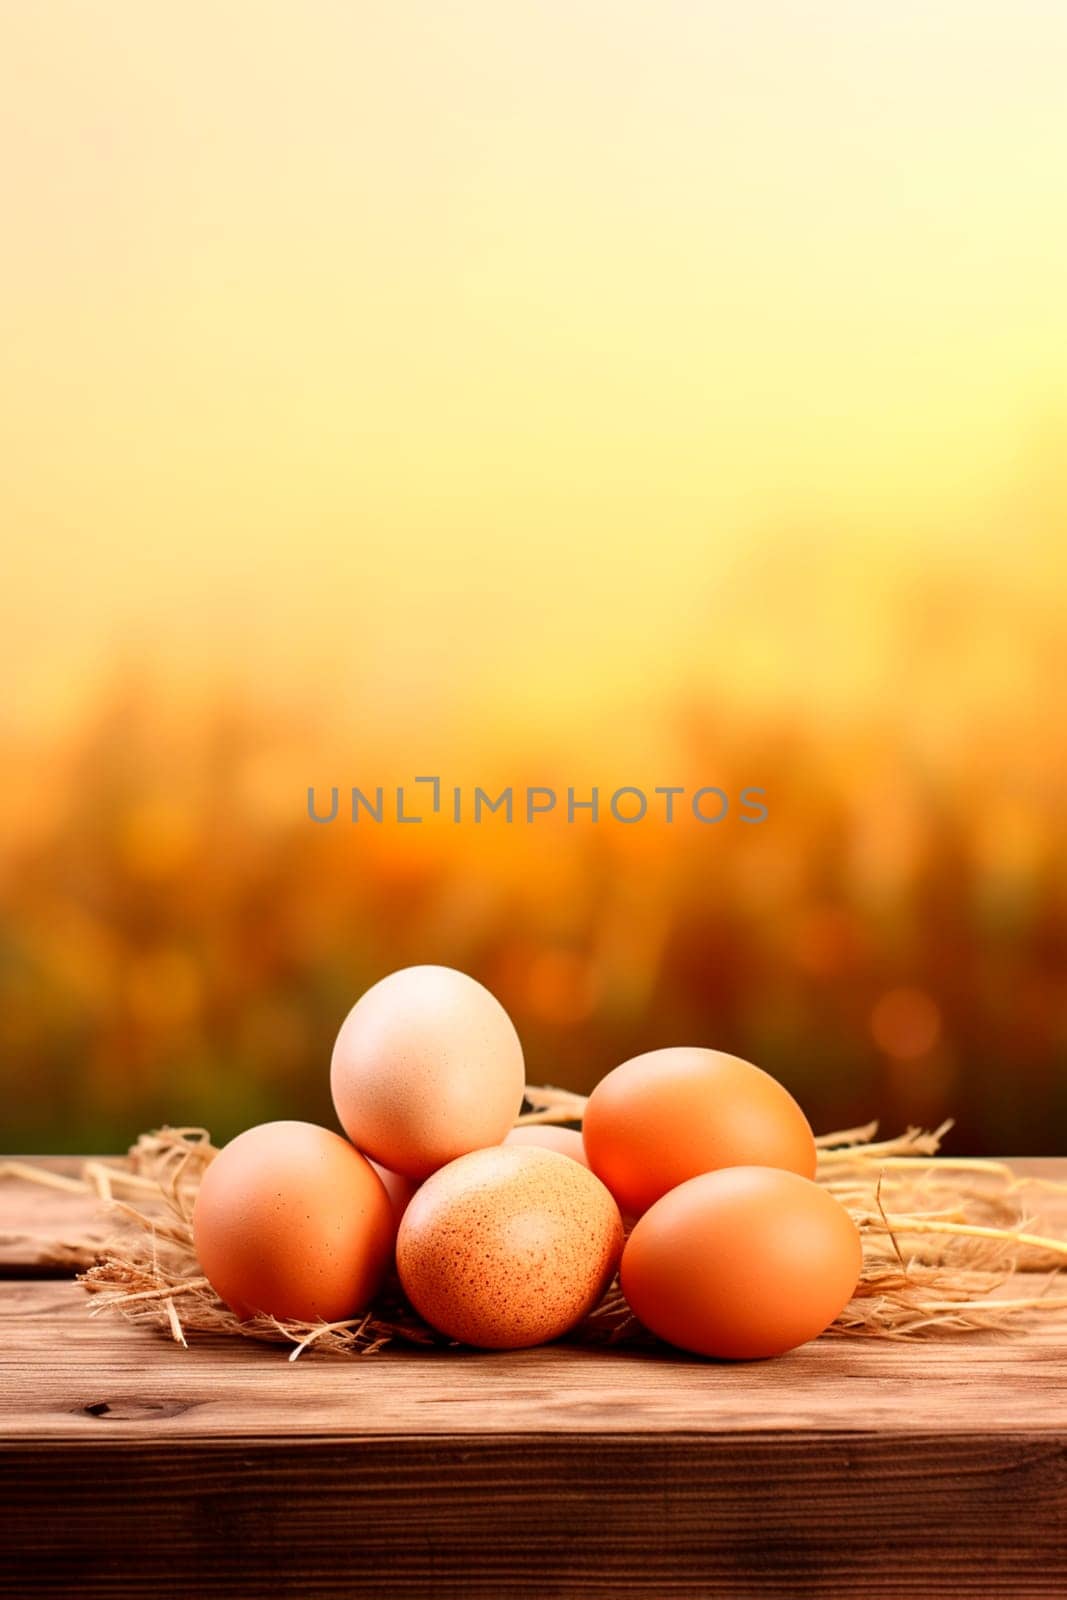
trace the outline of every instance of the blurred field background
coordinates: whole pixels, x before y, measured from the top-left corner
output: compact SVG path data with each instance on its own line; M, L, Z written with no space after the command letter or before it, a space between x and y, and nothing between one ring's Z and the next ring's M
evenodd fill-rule
M267 1116L331 1120L326 1071L335 1028L366 984L409 961L447 961L485 980L513 1012L534 1078L585 1089L623 1057L663 1043L705 1042L752 1058L790 1084L820 1130L880 1118L888 1129L955 1116L957 1151L1062 1154L1067 1136L1067 394L1066 12L1037 0L884 7L601 3L197 4L175 11L118 0L0 11L0 192L7 224L0 279L3 576L0 604L0 1145L12 1150L116 1150L156 1123L207 1123L220 1138ZM437 771L446 784L765 788L767 824L311 825L307 785L375 788Z

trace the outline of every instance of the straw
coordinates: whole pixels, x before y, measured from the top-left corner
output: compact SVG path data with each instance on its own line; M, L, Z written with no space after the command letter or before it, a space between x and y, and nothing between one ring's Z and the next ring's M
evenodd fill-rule
M876 1141L876 1123L818 1137L817 1182L849 1210L861 1233L864 1266L856 1292L827 1333L895 1341L1030 1327L1067 1304L1056 1275L1067 1263L1067 1241L1040 1227L1033 1201L1066 1186L1018 1176L1002 1162L940 1155L941 1142L952 1126L948 1121L933 1131L912 1128L898 1138ZM139 1137L124 1168L89 1161L78 1180L11 1162L0 1173L94 1196L121 1229L80 1279L92 1297L91 1315L115 1311L133 1323L154 1327L184 1345L189 1334L225 1334L292 1346L290 1360L307 1351L345 1356L377 1353L388 1345L445 1346L450 1342L423 1322L406 1301L394 1277L367 1312L340 1323L309 1323L258 1316L242 1321L214 1294L196 1259L190 1223L200 1178L217 1152L204 1128L164 1128ZM569 1338L580 1343L646 1346L657 1342L632 1317L616 1281L593 1313ZM547 1086L529 1086L520 1125L581 1122L585 1097Z

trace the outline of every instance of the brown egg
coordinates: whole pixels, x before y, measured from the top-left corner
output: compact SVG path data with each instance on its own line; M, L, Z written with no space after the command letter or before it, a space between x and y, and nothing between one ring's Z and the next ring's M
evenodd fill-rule
M391 1203L394 1220L394 1231L398 1228L410 1199L419 1187L419 1182L391 1170L368 1158L370 1166L377 1172Z
M585 1151L581 1133L577 1130L546 1124L524 1124L511 1129L503 1142L507 1145L547 1148L567 1156L585 1166L589 1165Z
M397 1264L402 1286L417 1311L438 1330L465 1343L491 1349L521 1348L554 1339L572 1329L597 1304L615 1271L623 1241L622 1221L610 1194L594 1175L574 1160L543 1148L499 1146L463 1156L426 1180L408 1206L397 1239Z
M660 1049L633 1058L608 1073L592 1091L583 1120L583 1143L592 1169L608 1186L624 1213L637 1217L669 1190L691 1178L726 1166L757 1165L786 1169L809 1179L815 1174L816 1150L812 1131L799 1105L780 1083L760 1068L727 1053L694 1047Z
M416 966L392 973L367 991L348 1014L338 1034L331 1063L331 1087L338 1118L355 1146L391 1171L419 1180L464 1153L502 1141L522 1104L525 1076L521 1045L510 1017L490 992L466 974L441 966Z
M778 1355L817 1336L832 1322L852 1296L863 1264L859 1232L848 1213L824 1188L793 1173L769 1168L736 1166L693 1178L660 1198L635 1225L626 1245L620 1271L621 1288L637 1317L660 1338L688 1351L721 1358L750 1359Z
M340 1321L364 1309L377 1290L388 1267L395 1227L390 1201L381 1182L365 1158L338 1134L302 1121L278 1121L251 1128L223 1147L204 1174L194 1208L193 1233L197 1257L214 1290L243 1319L257 1312L300 1321Z

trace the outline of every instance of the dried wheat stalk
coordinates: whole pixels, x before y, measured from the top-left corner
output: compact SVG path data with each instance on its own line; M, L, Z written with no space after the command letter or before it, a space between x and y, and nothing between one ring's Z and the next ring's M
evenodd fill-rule
M1022 1325L1044 1312L1067 1305L1067 1295L1058 1294L1055 1274L1067 1259L1067 1241L1038 1233L1028 1203L1043 1189L1067 1187L1018 1177L1003 1163L939 1156L949 1122L930 1133L913 1128L898 1139L875 1142L876 1124L820 1137L817 1181L847 1207L862 1231L865 1266L855 1294L829 1332L891 1340ZM260 1316L241 1323L215 1295L199 1269L192 1243L191 1215L201 1174L216 1152L203 1128L167 1128L142 1136L131 1150L128 1170L90 1161L77 1181L23 1166L16 1175L96 1195L113 1218L126 1225L80 1280L94 1298L90 1314L115 1310L131 1321L159 1328L184 1344L188 1333L221 1333L292 1345L291 1360L310 1347L340 1355L372 1354L392 1342L428 1346L448 1344L412 1311L394 1280L369 1311L345 1322L309 1324ZM616 1284L572 1338L584 1342L641 1346L657 1342L634 1320ZM586 1099L565 1090L530 1086L522 1124L581 1121ZM1021 1271L1049 1274L1040 1294L1003 1295L1005 1286Z

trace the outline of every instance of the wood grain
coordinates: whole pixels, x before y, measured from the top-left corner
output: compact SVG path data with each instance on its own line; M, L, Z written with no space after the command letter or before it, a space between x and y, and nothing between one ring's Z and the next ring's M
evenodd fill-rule
M113 1318L89 1318L86 1295L72 1280L11 1277L0 1284L0 1596L161 1597L356 1596L377 1600L507 1600L508 1596L572 1600L837 1600L841 1597L1048 1600L1067 1592L1067 1313L1056 1313L1042 1331L898 1345L827 1337L774 1362L732 1366L673 1356L559 1346L504 1354L398 1351L349 1362L309 1355L289 1364L285 1350L232 1339L197 1340L189 1351ZM1067 1165L1042 1164L1044 1176L1064 1176Z
M664 1435L640 1439L590 1434L516 1438L505 1433L460 1440L411 1436L310 1445L278 1437L251 1451L239 1442L193 1442L178 1451L153 1442L59 1446L46 1452L27 1444L0 1447L0 1495L8 1512L0 1596L83 1596L111 1600L134 1596L373 1596L377 1600L498 1600L506 1596L587 1600L653 1596L660 1600L826 1600L843 1596L1054 1600L1067 1578L1067 1471L1062 1443L1020 1435L993 1445L983 1435L887 1434Z
M733 1365L666 1352L596 1351L562 1344L515 1352L393 1351L351 1361L308 1354L291 1364L285 1349L228 1338L196 1339L190 1351L113 1317L89 1320L84 1292L72 1283L0 1283L0 1439L31 1433L50 1444L99 1438L102 1424L84 1408L106 1403L108 1437L142 1437L145 1419L165 1438L362 1437L403 1433L462 1435L506 1430L516 1435L759 1431L890 1430L901 1436L932 1431L1067 1436L1067 1312L1041 1338L988 1335L907 1345L826 1337L774 1361Z
M10 1176L3 1170L5 1158L0 1158L0 1276L67 1276L90 1265L113 1229L93 1196L62 1191ZM78 1178L84 1163L80 1158L63 1157L35 1158L17 1157L10 1160L67 1178Z

